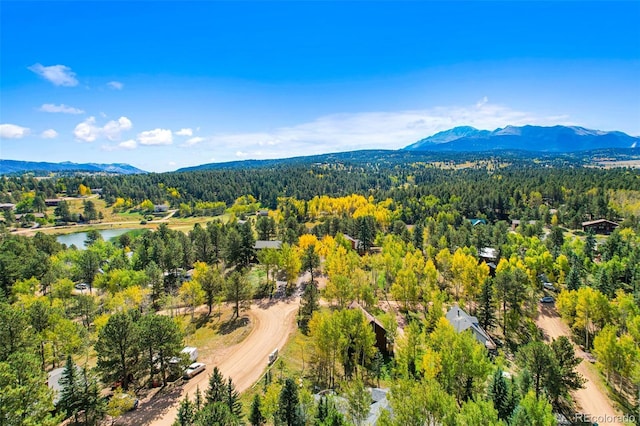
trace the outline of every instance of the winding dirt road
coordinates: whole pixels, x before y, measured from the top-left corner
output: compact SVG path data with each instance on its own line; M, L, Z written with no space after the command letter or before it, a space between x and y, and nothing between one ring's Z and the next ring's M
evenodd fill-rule
M253 305L243 316L248 317L253 326L248 336L241 342L227 348L217 350L208 357L198 360L207 363L206 371L188 381L182 386L169 389L161 395L156 395L148 401L142 401L138 409L130 412L118 419L118 424L137 425L171 426L175 419L180 400L187 394L192 398L198 387L204 393L208 385L208 380L214 366L218 366L224 377L231 377L238 391L242 392L254 384L261 376L267 364L268 356L275 348L281 349L286 343L295 328L295 318L299 305L299 298L279 302L265 300Z
M586 380L584 388L580 389L572 394L577 406L577 412L581 420L596 422L600 425L622 425L622 423L616 420L621 419L621 415L614 407L607 395L603 385L599 376L593 371L585 358L584 352L578 347L574 345L574 349L578 357L582 358L583 362L578 365L577 370ZM541 305L536 323L538 327L544 331L546 340L556 339L561 336L571 337L571 333L569 328L561 319L552 305Z

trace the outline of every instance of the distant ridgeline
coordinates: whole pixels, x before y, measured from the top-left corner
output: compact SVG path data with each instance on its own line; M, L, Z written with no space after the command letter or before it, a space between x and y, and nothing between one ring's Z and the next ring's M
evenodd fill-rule
M30 172L37 176L45 176L54 173L63 174L84 173L107 174L130 174L147 173L144 171L136 168L128 164L107 164L89 163L83 164L68 162L57 163L45 162L37 162L10 160L6 160L0 159L0 175L15 174L20 174Z

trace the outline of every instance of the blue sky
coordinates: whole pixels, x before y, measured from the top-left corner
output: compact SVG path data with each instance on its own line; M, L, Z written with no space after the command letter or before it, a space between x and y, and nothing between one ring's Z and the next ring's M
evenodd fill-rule
M458 124L486 129L523 124L568 124L640 134L640 2L524 1L504 2L368 1L261 2L79 1L58 2L2 1L0 5L0 158L36 161L125 162L149 171L166 171L190 165L253 158L274 158L358 149L396 149Z

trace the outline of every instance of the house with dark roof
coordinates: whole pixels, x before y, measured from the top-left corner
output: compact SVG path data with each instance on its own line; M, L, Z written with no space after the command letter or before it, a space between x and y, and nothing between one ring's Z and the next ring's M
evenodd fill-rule
M597 234L609 234L619 226L619 224L615 222L604 219L597 219L599 220L588 221L582 223L582 227L584 232L590 231L590 230Z
M496 345L487 333L480 326L477 318L468 314L456 304L447 312L445 317L452 325L457 332L462 332L468 330L470 330L478 342L484 345L489 350L496 350Z

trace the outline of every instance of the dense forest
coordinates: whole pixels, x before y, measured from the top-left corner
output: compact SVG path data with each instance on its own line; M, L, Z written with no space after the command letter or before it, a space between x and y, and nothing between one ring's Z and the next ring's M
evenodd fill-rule
M380 425L553 425L580 413L572 394L588 381L577 369L587 361L578 353L591 353L622 413L638 424L640 368L640 174L635 170L586 168L565 158L534 161L512 156L424 162L404 153L378 162L372 155L332 162L278 163L173 173L121 176L3 177L0 181L0 203L13 203L20 215L42 213L42 229L58 224L97 222L108 215L149 212L162 203L175 212L176 221L194 220L187 231L172 229L172 222L124 234L113 241L103 241L98 231L89 231L86 250L62 245L44 231L28 237L10 231L17 222L6 210L0 236L0 394L0 425L53 425L68 417L77 424L97 424L123 415L150 389L175 387L188 360L180 353L185 341L201 331L224 308L235 328L253 301L277 299L299 304L295 338L304 348L302 364L292 355L268 368L259 384L241 396L231 379L212 367L207 388L181 400L175 425L253 424L320 425L367 424L373 397L367 388L384 388L389 406L377 413ZM491 344L482 343L471 331L458 332L445 314L459 308L475 318ZM538 321L546 308L557 312L569 329L568 335L549 340ZM581 223L606 218L617 225L610 235L593 233ZM64 366L62 389L56 398L46 384L48 371ZM82 198L82 215L70 210L63 199L54 210L43 204L46 198ZM380 346L369 315L386 331ZM258 249L255 241L278 240L278 247ZM102 211L88 198L92 193L105 203ZM540 301L544 296L556 300L551 309Z

